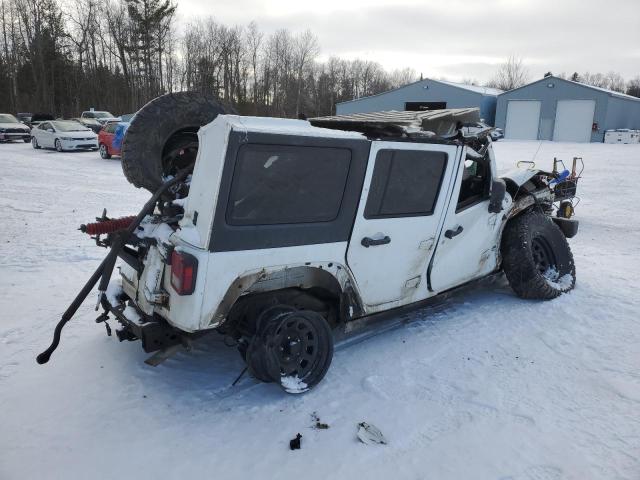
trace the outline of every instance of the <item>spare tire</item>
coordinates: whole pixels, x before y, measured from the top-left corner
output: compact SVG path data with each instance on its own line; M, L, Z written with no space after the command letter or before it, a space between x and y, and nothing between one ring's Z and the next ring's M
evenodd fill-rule
M503 269L510 285L518 296L528 299L552 299L574 288L576 279L576 272L573 256L566 238L560 229L547 215L534 211L530 211L511 220L507 223L502 238L502 245L501 249Z
M154 193L163 183L164 178L189 165L195 161L198 145L197 133L200 127L211 122L220 114L236 113L232 108L219 102L211 96L196 92L177 92L158 97L148 103L135 114L125 135L121 150L121 161L124 174L128 181L138 188L144 188Z

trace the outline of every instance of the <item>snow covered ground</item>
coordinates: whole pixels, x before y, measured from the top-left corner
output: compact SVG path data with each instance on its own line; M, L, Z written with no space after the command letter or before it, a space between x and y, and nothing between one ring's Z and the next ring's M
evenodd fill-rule
M338 350L326 379L313 391L301 396L287 396L277 386L241 381L238 387L229 386L243 367L238 354L215 337L202 340L191 353L181 353L155 369L142 363L145 357L138 343L119 343L94 322L93 297L65 329L61 346L47 366L37 366L34 356L49 344L54 324L105 253L76 229L106 208L115 216L136 213L149 195L128 185L116 160L102 161L96 152L64 154L34 150L28 144L0 144L0 479L316 478L417 479L640 479L640 190L640 146L625 145L498 142L496 149L501 169L531 158L547 168L553 157L583 156L587 167L579 191L582 201L577 210L581 223L579 235L571 241L577 267L577 289L548 303L516 299L501 276L447 300L445 305L410 314L411 323ZM365 421L380 428L389 445L364 445L356 439L357 423ZM289 440L302 433L302 450L289 451ZM312 429L314 413L330 427L325 430Z

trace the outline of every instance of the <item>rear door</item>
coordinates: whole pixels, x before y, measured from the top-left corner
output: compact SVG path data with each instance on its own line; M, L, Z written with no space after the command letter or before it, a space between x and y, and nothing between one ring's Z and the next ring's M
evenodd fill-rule
M427 270L452 186L450 179L460 151L457 146L391 142L373 142L363 190L347 254L347 262L354 275L363 301L371 311L381 310L423 299L429 295L426 278Z

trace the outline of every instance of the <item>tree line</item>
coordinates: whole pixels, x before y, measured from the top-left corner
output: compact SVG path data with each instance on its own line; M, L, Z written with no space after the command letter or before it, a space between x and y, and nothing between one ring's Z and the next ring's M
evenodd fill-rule
M387 71L378 62L331 57L319 62L320 47L316 36L310 31L294 32L282 29L267 35L253 22L246 25L228 26L209 17L192 21L178 30L175 4L170 0L0 0L0 112L47 112L59 116L73 116L90 107L118 114L134 112L152 98L171 91L192 90L210 93L233 106L242 114L288 117L328 115L335 112L335 103L378 93L418 80L420 76L412 69ZM514 56L498 67L495 77L487 84L505 90L520 86L530 80L522 59ZM572 79L639 96L640 92L640 77L626 83L618 74L576 74Z
M73 116L90 107L118 114L135 111L154 97L171 91L192 90L210 93L231 104L242 114L266 115L289 117L333 114L335 103L381 92L417 80L417 73L410 69L387 71L377 62L332 57L323 62L317 61L320 50L316 36L309 31L293 33L285 28L267 36L254 22L244 26L228 26L209 18L196 20L177 31L176 5L168 0L0 0L0 111L48 112L63 116Z

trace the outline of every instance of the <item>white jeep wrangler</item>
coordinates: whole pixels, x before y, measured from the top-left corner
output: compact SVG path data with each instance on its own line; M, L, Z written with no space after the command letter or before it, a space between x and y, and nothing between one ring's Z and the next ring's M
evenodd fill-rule
M198 129L170 128L149 141L150 124L157 126L159 110L202 110L212 106L209 99L198 106L197 96L178 94L157 98L136 115L124 140L123 157L124 172L134 184L158 191L137 218L109 219L104 215L98 223L82 226L101 245L111 247L111 253L92 279L89 291L101 277L100 299L105 311L97 321L105 321L111 313L120 322L119 340L140 340L155 364L198 335L215 330L233 339L255 379L279 383L287 392L303 392L315 386L325 375L333 357L333 327L401 307L416 308L432 297L503 269L515 293L524 298L551 299L574 288L575 267L567 239L578 232L571 205L578 177L577 173L520 169L498 179L488 130L472 137L462 136L462 125L478 121L476 109L423 112L399 112L319 118L310 121L221 115ZM108 282L117 254L121 259L121 280ZM164 162L149 163L154 154Z

